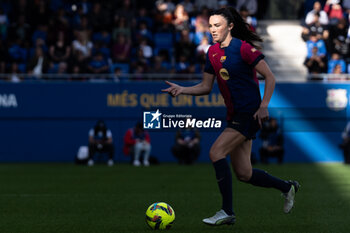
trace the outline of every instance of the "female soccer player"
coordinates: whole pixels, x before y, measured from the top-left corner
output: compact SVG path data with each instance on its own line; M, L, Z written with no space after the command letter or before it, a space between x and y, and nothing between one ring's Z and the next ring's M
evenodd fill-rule
M295 181L285 181L272 176L266 172L258 169L252 169L250 158L251 154L252 142L263 121L267 120L269 116L267 108L275 86L275 79L267 64L263 59L263 54L256 49L255 42L262 40L258 35L249 30L247 25L235 9L229 7L213 11L209 19L209 28L215 44L210 47L207 53L207 60L201 83L194 86L184 87L171 82L165 82L171 87L161 90L175 96L182 94L195 95L204 95L209 94L212 88L215 75L217 79L218 85L227 107L227 126L211 147L209 155L215 169L217 182L222 196L222 209L213 216L203 219L204 223L211 225L234 224L235 218L232 202L232 177L230 168L225 157L229 154L234 172L239 180L256 186L279 189L285 197L284 212L289 213L293 206L295 194L298 190L299 184ZM255 71L259 72L265 79L265 87L263 99L261 100L257 77Z

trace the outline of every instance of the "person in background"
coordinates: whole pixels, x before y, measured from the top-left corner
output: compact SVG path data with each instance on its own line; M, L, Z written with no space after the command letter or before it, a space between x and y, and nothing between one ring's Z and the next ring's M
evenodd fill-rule
M314 4L313 8L314 9L307 13L305 20L305 24L308 25L309 25L315 22L315 15L318 14L319 14L319 20L322 25L328 25L328 16L326 12L322 10L322 6L320 2L318 1L317 0Z
M99 120L94 127L95 128L90 129L89 134L89 155L88 166L93 166L94 162L93 158L96 153L96 152L103 153L108 153L109 159L107 163L109 167L114 165L113 157L114 159L114 148L112 134L111 130L107 128L106 124L103 120Z
M191 128L187 128L185 129L181 129L177 131L175 140L175 144L172 148L172 152L174 156L178 159L180 165L181 164L193 164L198 157L200 152L200 135L198 131L198 130Z
M315 74L326 73L327 71L327 63L326 56L319 56L318 53L318 49L316 46L312 48L312 55L310 58L306 58L304 64L307 67L309 74Z
M328 62L328 73L334 73L334 71L337 65L339 65L341 69L341 73L345 73L346 71L346 64L345 62L338 53L333 53L330 60Z
M135 126L134 128L131 128L127 130L124 136L124 144L123 151L125 155L131 155L132 157L132 161L133 165L137 167L141 166L140 158L141 156L142 151L143 153L143 164L144 166L148 166L150 165L149 160L151 149L151 142L150 137L148 132L143 129L143 127L142 123L138 122Z
M260 156L261 162L267 164L268 162L268 158L271 157L277 157L279 165L283 163L284 154L283 141L283 136L277 123L277 120L274 118L270 118L268 121L264 122L261 132L260 137L262 140L262 145L259 151L260 152Z
M349 164L350 164L350 122L348 122L343 132L342 133L342 144L341 142L340 147L343 151L344 157L344 163Z

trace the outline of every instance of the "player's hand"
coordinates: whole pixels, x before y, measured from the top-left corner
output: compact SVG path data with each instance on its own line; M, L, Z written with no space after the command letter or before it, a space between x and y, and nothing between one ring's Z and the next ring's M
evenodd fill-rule
M253 117L254 117L255 120L259 120L258 121L260 128L262 128L262 123L268 120L269 118L269 113L267 108L265 107L259 107L259 108L256 113L255 113Z
M163 89L160 91L165 92L166 92L170 94L173 97L177 96L181 94L182 94L183 88L183 87L174 83L168 81L164 81L169 85L171 86L166 89Z

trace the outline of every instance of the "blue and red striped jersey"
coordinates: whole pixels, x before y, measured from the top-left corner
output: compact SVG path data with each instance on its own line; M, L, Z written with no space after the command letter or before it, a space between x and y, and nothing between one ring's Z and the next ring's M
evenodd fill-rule
M231 120L234 115L238 113L255 113L259 107L261 102L261 97L259 88L259 84L254 67L264 56L262 53L248 43L235 38L233 38L228 47L221 48L219 43L212 45L209 49L207 53L206 65L204 71L205 72L216 75L219 88L224 99L227 110L227 120Z

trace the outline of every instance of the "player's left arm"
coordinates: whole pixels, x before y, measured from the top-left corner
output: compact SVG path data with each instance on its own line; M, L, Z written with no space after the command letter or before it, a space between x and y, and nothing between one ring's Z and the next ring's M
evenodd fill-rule
M268 120L267 119L269 118L269 114L267 109L275 87L275 78L269 67L266 62L263 59L259 61L255 67L256 71L261 74L264 78L265 80L265 84L264 95L262 101L258 110L254 115L255 120L257 118L261 127L262 121Z

